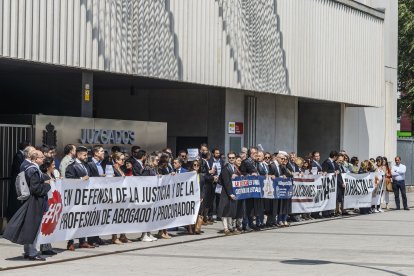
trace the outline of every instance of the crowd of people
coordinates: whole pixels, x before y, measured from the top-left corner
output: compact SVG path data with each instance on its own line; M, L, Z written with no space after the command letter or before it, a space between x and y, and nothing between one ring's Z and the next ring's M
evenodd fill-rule
M331 151L328 159L322 162L319 152L315 151L302 158L291 152L279 151L275 153L266 152L255 147L243 148L238 153L230 151L225 156L217 147L211 150L206 143L199 146L199 156L194 160L189 161L187 150L180 150L175 157L170 148L150 153L138 146L132 146L131 152L124 152L115 145L108 154L101 145L96 145L91 148L69 144L64 147L64 157L59 161L55 149L47 146L34 147L28 142L22 142L14 158L12 168L12 185L10 191L8 210L8 224L3 236L16 243L24 245L24 258L31 260L45 261L44 255L52 255L57 254L49 243L42 245L39 252L35 249L34 243L43 214L47 209L47 196L51 182L58 178L79 179L87 180L91 177L110 177L147 176L175 174L193 171L197 173L199 179L201 203L197 220L194 225L186 225L181 228L189 234L202 234L202 225L210 225L222 221L224 235L237 235L244 232L259 231L264 228L287 227L293 222L348 215L350 211L365 214L383 212L381 205L355 210L347 210L343 208L345 186L340 173L356 173L379 172L385 181L381 195L384 208L389 208L389 192L394 192L397 209L400 209L399 193L401 193L404 209L409 211L405 189L405 167L397 155L395 165L391 166L386 157L379 157L361 161L355 156L350 158L345 151ZM292 214L291 199L252 199L236 200L232 187L232 180L239 176L257 175L288 178L328 173L337 174L337 202L335 210L318 213ZM16 178L22 171L30 188L30 197L24 202L18 200L14 184ZM172 239L171 229L160 229L157 234L149 233L142 233L140 240L144 242L152 242L158 239ZM108 243L99 236L79 238L79 248L94 248ZM131 243L126 234L113 234L110 243L115 244ZM69 240L66 248L71 251L75 251L75 240Z

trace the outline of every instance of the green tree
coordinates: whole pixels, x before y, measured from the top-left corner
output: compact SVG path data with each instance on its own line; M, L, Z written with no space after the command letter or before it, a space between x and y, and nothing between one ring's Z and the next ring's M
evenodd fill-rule
M398 57L399 61L398 68L398 88L401 93L401 100L399 105L400 111L408 111L408 112L413 120L414 100L414 0L399 0L399 21L398 25L399 29L398 40Z

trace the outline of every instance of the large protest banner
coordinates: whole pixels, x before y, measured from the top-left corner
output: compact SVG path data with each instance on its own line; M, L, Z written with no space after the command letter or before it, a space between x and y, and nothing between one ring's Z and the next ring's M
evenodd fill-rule
M292 213L309 213L335 209L336 205L337 182L337 178L335 174L329 174L325 176L319 175L312 176L312 175L301 178L294 178L293 181L292 209Z
M37 245L83 237L125 233L145 232L176 227L195 223L200 205L200 193L198 179L196 173L184 173L175 175L134 177L91 178L87 181L70 179L59 180L52 184L48 196L48 209L43 216L37 239Z
M342 175L345 184L344 205L344 209L353 208L366 208L371 207L372 201L372 193L374 189L374 183L376 174L364 173L366 174L356 174L348 173Z

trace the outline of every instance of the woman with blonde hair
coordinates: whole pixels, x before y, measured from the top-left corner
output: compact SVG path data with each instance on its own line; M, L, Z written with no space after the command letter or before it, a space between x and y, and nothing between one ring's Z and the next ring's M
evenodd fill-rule
M157 154L153 153L146 157L145 166L142 175L145 176L154 176L158 175L158 167L159 157ZM143 233L142 234L141 241L146 242L150 242L158 240L149 232L145 232Z
M372 166L371 162L368 160L363 160L365 161L361 162L360 168L358 172L360 174L369 173ZM360 214L368 214L372 213L370 207L366 208L359 208L360 210Z

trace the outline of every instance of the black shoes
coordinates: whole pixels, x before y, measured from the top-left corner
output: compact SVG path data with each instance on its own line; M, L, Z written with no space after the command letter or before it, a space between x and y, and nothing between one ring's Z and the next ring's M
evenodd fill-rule
M404 208L404 210L408 210L407 211L411 209L407 208Z
M25 254L24 257L26 259L33 261L46 261L46 259L39 255L31 256L29 256Z
M52 250L44 250L46 251L42 251L42 255L50 256L57 255L57 252L56 252Z

